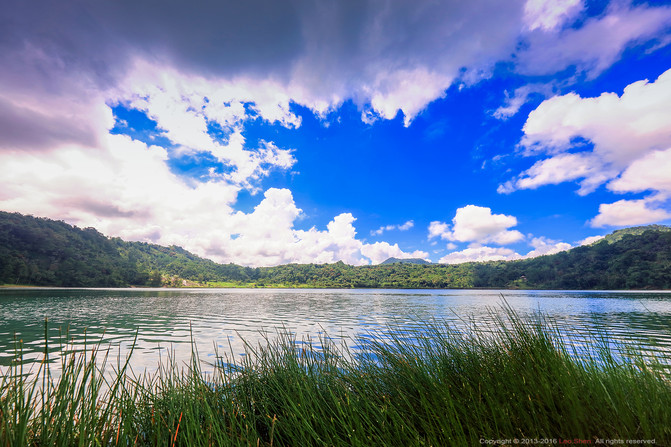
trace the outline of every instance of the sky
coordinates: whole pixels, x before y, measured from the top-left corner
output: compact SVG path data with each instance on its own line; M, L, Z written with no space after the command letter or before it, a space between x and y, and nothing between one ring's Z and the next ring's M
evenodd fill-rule
M217 262L256 266L303 263L377 264L390 257L419 258L442 263L518 259L553 253L591 242L621 227L671 223L671 2L556 0L396 0L250 0L246 1L106 0L6 0L0 10L0 210L56 219L127 240L179 246Z

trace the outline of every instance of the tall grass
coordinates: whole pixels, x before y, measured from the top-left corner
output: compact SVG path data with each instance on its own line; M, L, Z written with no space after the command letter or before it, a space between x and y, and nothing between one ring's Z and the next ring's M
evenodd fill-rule
M359 445L479 445L493 439L582 439L654 439L658 445L671 445L671 384L662 369L634 351L624 357L603 337L596 337L587 345L563 337L553 322L542 316L524 320L508 310L508 314L486 329L457 330L446 323L426 322L404 331L397 328L362 338L363 349L354 351L325 337L301 342L285 331L256 346L247 345L247 355L235 365L219 355L213 374L204 374L195 351L190 363L180 366L173 357L152 374L131 374L127 361L117 363L111 372L106 352L97 349L64 355L59 377L51 376L47 349L38 373L27 374L20 355L0 380L0 446L47 445L111 446L148 445L162 446L183 445L262 445L266 446Z

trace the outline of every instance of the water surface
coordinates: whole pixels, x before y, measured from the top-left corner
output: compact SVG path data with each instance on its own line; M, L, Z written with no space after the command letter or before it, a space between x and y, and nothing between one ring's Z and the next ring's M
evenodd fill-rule
M22 343L24 356L29 362L41 359L45 348L45 319L48 319L48 338L53 361L57 361L60 346L67 338L75 349L101 342L112 349L113 354L124 357L134 342L135 348L132 362L134 370L153 369L170 351L176 360L187 362L195 345L202 360L214 359L215 353L237 356L244 355L243 340L254 345L267 337L274 337L278 330L288 330L300 340L326 333L333 338L346 340L352 347L356 336L392 327L398 329L417 326L420 322L434 319L462 327L468 322L485 327L501 312L504 301L521 317L541 312L553 318L566 334L592 336L591 330L603 329L615 340L633 341L655 356L666 356L671 350L671 292L575 291L417 290L226 289L0 289L0 367L8 365L14 356L17 342Z

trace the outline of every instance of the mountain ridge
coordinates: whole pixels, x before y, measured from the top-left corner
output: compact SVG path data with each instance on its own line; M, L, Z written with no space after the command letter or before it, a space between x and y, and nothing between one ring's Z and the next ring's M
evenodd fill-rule
M659 225L618 230L592 244L573 248L567 251L531 259L512 261L469 262L457 265L420 263L404 260L371 266L352 266L339 262L332 264L289 264L272 267L246 267L234 264L219 264L191 253L177 245L168 247L141 242L127 242L119 238L107 237L93 228L78 228L64 222L14 213L0 212L0 284L77 287L184 286L252 287L379 288L481 288L596 289L671 289L671 228Z

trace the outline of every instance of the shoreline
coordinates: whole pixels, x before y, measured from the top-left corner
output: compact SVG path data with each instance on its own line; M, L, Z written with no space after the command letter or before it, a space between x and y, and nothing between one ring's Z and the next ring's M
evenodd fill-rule
M543 317L522 319L509 310L511 330L500 326L494 333L460 333L439 322L428 322L409 336L405 333L391 338L366 338L365 350L358 354L324 337L309 344L298 342L288 332L262 346L250 347L246 356L231 365L224 356L215 358L216 374L203 376L198 362L182 365L174 361L152 374L134 374L128 368L130 355L107 380L96 364L96 348L79 353L71 351L63 361L63 373L56 379L27 378L22 372L22 361L16 362L0 378L0 443L11 445L60 445L76 436L85 445L271 445L482 445L482 440L529 439L569 440L634 439L661 445L671 443L671 372L641 361L640 353L634 352L624 361L618 361L608 352L615 347L591 339L592 355L574 358L570 347L559 346L553 321Z

